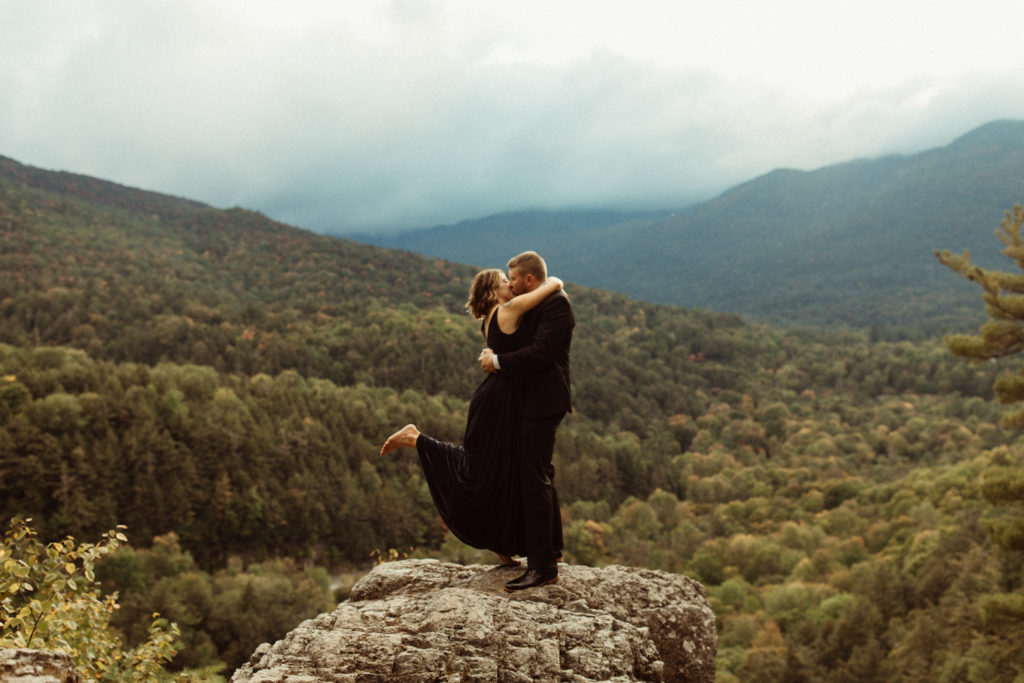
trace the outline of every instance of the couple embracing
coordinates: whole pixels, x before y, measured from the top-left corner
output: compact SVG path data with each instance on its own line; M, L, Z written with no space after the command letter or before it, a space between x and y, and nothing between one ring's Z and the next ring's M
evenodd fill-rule
M563 543L559 503L554 484L553 452L557 427L571 409L569 363L569 351L576 318L559 279L547 276L546 264L536 252L526 252L508 261L508 276L498 269L483 270L475 276L466 307L479 320L486 345L478 359L486 375L470 401L463 446L452 445L423 434L413 425L407 425L387 439L381 450L381 456L403 446L416 447L436 507L450 532L470 546L495 551L504 565L517 566L516 556L527 557L527 572L504 585L507 591L521 590L556 582Z

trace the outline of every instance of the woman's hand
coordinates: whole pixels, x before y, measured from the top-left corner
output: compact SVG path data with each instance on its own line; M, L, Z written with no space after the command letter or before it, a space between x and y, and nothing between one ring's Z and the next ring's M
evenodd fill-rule
M492 374L499 370L494 366L494 359L496 354L489 348L482 349L482 351L477 360L480 362L481 368L485 373Z

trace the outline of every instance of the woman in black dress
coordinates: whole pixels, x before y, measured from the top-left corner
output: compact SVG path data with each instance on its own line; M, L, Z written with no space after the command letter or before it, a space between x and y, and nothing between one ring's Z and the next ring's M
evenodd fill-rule
M422 433L413 424L407 425L386 440L380 451L382 456L403 446L416 447L433 500L445 525L459 539L471 546L496 552L503 564L515 565L514 555L526 555L518 482L517 460L519 387L517 381L498 372L486 376L474 393L469 406L463 445L459 446L437 440ZM496 269L480 271L474 279L467 306L471 314L482 321L481 328L487 347L499 354L519 349L526 341L517 333L520 317L563 286L561 279L550 277L532 292L514 297L504 272Z

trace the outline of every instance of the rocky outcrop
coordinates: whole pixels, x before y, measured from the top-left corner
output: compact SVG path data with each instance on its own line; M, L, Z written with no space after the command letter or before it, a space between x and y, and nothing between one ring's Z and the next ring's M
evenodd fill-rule
M69 655L65 653L24 649L0 649L0 681L7 683L81 683L83 679L77 671Z
M352 681L714 681L717 644L715 621L702 585L684 576L657 571L616 566L601 569L561 564L559 583L512 594L503 591L504 583L518 575L519 569L476 565L465 566L430 560L409 560L379 565L355 585L349 598L333 612L302 623L280 642L262 645L231 679L233 683Z

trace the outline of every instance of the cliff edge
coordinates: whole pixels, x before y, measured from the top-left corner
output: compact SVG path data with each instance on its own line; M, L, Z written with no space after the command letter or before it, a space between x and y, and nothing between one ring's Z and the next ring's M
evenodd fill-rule
M714 681L717 644L715 620L702 585L684 576L658 571L617 566L602 569L561 564L559 583L516 593L505 593L503 583L519 575L520 569L477 565L465 566L431 560L408 560L381 564L355 584L349 598L334 611L304 622L274 645L264 643L231 678L232 683L351 681Z

